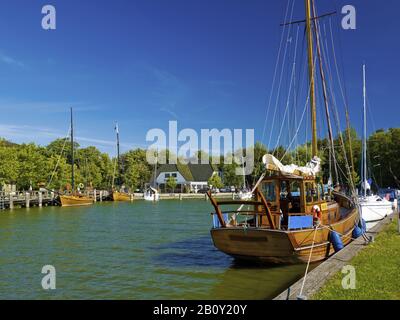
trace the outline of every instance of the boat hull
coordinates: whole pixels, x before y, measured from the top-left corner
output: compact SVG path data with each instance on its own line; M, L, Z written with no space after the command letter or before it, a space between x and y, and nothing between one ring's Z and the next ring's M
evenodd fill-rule
M113 201L129 201L131 200L131 196L130 194L114 191L112 195L113 197Z
M322 226L316 231L313 229L308 229L288 231L259 228L228 227L226 228L212 228L211 234L215 247L221 251L239 260L249 260L263 263L288 264L307 263L309 259L313 262L321 261L327 258L335 252L333 247L329 240L330 228L341 234L343 245L347 245L351 240L351 236L355 225L358 220L358 213L356 209L353 209L346 218L336 223L329 226ZM314 246L312 246L315 231L316 232Z
M375 226L378 222L382 220L389 215L393 213L393 203L386 201L360 201L360 205L362 213L362 217L366 222L367 230Z
M144 200L149 201L159 201L159 194L153 194L149 195L144 195Z
M93 199L86 196L80 196L70 195L72 196L66 195L61 195L60 198L61 206L65 207L76 206L84 206L93 204Z

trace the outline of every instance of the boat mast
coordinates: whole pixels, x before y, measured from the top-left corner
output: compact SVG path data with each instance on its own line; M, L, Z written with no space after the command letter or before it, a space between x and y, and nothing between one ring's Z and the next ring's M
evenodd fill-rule
M119 133L119 129L118 124L116 121L115 128L117 140L117 180L117 185L121 184L120 183L120 150Z
M313 40L311 26L311 7L310 0L305 0L306 16L306 27L308 46L308 58L309 76L310 86L309 90L310 94L311 112L312 132L312 157L317 156L317 145L316 110L315 90L314 75L313 50Z
M367 155L367 148L366 137L367 133L366 124L366 77L365 64L363 64L363 156L362 171L364 187L364 197L366 197L367 191L366 193L367 177L367 159L366 161Z
M74 144L73 125L73 119L72 106L70 109L70 122L71 130L71 162L71 183L72 191L74 191L74 183L75 185L74 178Z
M155 190L157 188L157 184L156 180L157 176L156 173L157 169L158 153L158 149L156 155L155 160L154 175L154 186Z

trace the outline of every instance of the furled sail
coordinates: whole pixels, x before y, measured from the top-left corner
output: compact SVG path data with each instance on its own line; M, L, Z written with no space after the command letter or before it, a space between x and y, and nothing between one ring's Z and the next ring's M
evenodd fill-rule
M307 166L298 166L294 164L287 165L283 165L280 161L270 154L267 154L263 156L262 160L267 170L278 171L284 174L293 174L303 176L315 176L319 172L321 168L320 163L321 163L321 159L315 156L314 156L312 160L305 165Z

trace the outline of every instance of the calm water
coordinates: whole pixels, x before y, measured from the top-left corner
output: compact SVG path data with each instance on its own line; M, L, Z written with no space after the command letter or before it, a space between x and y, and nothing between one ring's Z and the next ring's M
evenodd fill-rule
M203 200L170 201L153 203L138 201L131 203L106 203L80 208L63 208L57 207L21 209L0 212L0 299L196 299L267 299L273 297L303 275L305 265L278 267L252 267L234 264L233 259L221 253L214 248L209 234L212 205ZM57 290L44 291L41 286L42 267L49 264L56 268Z

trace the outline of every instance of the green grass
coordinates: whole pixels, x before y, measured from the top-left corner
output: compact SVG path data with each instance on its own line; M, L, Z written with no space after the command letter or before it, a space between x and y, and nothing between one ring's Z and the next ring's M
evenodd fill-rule
M331 278L320 291L313 296L312 299L319 300L380 300L384 299L393 300L400 300L400 236L397 229L397 218L376 236L375 242L370 244L348 263L355 267L356 275L356 289L343 289L341 283L344 276L340 271Z

